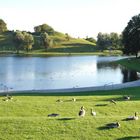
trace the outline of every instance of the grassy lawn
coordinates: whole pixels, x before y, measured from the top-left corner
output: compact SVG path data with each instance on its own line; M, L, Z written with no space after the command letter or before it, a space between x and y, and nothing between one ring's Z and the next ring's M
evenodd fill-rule
M130 69L135 70L140 72L140 58L135 59L137 58L126 58L128 59L123 59L116 62L127 67Z
M72 93L72 94L68 93L42 94L27 94L13 95L13 99L8 101L3 101L4 97L0 97L0 139L7 140L23 140L27 139L38 140L91 140L113 140L115 139L119 140L124 139L128 140L133 137L139 139L140 139L140 120L134 121L122 121L129 116L134 115L134 112L139 112L140 104L140 88L131 88L127 89L110 91ZM119 128L109 129L104 126L108 123L115 122L120 121L121 127ZM86 113L85 117L79 117L78 113L81 106L85 106ZM131 100L127 101L123 100L123 95L131 95ZM97 112L97 116L91 116L90 111L91 107ZM53 113L57 113L61 115L57 117L48 117L47 115ZM113 98L116 102L116 105L110 102ZM76 98L76 102L71 101L73 97ZM60 99L64 102L55 102Z

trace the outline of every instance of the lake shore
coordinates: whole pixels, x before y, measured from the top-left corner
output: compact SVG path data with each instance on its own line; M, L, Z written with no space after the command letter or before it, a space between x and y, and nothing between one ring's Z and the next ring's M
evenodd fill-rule
M136 80L138 81L129 82L121 84L107 84L103 86L89 87L73 88L57 89L50 89L34 90L14 90L16 91L12 90L7 93L13 94L11 93L66 93L79 92L83 92L98 91L113 90L119 89L123 89L133 87L139 87L140 85L140 80ZM3 94L6 92L1 92L1 94Z

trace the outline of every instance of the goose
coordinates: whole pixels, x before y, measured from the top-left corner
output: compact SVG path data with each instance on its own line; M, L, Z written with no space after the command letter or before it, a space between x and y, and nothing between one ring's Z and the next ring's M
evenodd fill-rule
M114 104L116 104L115 100L111 100L110 102Z
M116 128L120 127L120 123L118 122L113 122L115 123L110 123L105 126L108 128Z
M55 102L64 102L60 99L59 99Z
M79 116L84 117L85 115L85 111L84 106L82 106L79 112Z
M76 98L72 98L72 101L75 102L76 100Z
M12 100L13 98L13 97L7 94L6 97L7 99Z
M123 96L124 100L130 100L130 96Z
M136 115L139 113L135 112L134 116L130 116L126 119L129 120L138 120L140 118Z
M8 101L8 98L3 98L5 99L1 99L4 101Z
M91 114L92 116L96 116L96 112L92 110L94 109L91 109L91 110Z

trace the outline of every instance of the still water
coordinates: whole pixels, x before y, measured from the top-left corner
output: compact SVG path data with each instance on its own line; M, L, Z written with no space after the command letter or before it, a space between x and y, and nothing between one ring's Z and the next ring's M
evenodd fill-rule
M108 84L115 84L127 82L132 81L139 79L140 74L135 71L131 71L119 65L113 64L109 62L119 59L123 58L121 57L110 57L88 56L75 56L53 57L14 57L10 56L12 57L0 57L0 87L2 91L3 86L6 85L9 89L16 90L26 90L47 89L51 89L72 88L83 87L98 86L102 86Z

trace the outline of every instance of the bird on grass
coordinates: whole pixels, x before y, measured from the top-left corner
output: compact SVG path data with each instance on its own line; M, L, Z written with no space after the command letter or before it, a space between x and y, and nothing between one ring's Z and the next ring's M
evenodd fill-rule
M136 115L139 113L135 112L134 116L130 116L127 118L125 119L128 120L138 120L140 118Z
M64 102L60 99L59 99L57 100L55 101L57 102Z
M8 98L4 98L1 100L5 101L8 101Z
M123 96L124 100L130 100L130 96Z
M76 98L72 98L72 101L75 102L76 100Z
M120 123L118 122L113 122L115 123L110 123L105 126L108 128L116 128L120 127Z
M85 111L84 106L82 106L79 112L79 116L82 117L86 116L85 115Z
M96 116L96 112L92 110L94 109L91 109L91 110L91 114L92 116Z
M111 103L116 104L116 101L114 100L110 100Z
M12 100L14 98L8 94L6 96L7 99Z
M4 99L1 100L5 101L12 100L13 98L13 97L7 94Z

